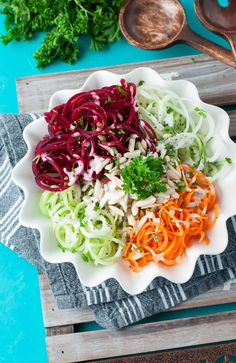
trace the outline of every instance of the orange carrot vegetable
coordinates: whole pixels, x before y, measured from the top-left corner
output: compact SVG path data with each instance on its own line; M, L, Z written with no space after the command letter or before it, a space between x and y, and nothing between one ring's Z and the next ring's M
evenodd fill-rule
M186 190L179 193L179 198L170 200L158 208L154 211L155 219L149 218L136 234L133 229L129 237L123 256L129 263L133 271L137 272L152 261L158 264L163 264L169 266L177 264L183 259L186 249L194 243L204 242L208 245L209 241L206 232L215 225L219 212L219 207L216 201L216 194L214 186L211 182L202 172L195 170L189 166L180 164L179 168L183 176L183 179L186 185Z

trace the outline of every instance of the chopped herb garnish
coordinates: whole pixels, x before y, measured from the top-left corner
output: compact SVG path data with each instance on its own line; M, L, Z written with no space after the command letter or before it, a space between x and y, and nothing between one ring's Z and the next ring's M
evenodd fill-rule
M153 238L157 243L159 239L159 237L158 236L154 234L153 237Z
M168 156L173 157L177 156L176 155L176 151L174 145L170 143L166 143L168 144L165 144L165 148Z
M197 107L193 110L195 111L202 117L206 119L207 117L207 116L206 112L202 109L198 107Z
M225 157L225 161L229 164L232 164L232 159L228 157Z
M82 253L81 255L82 259L86 262L89 262L90 261L89 256L86 255Z
M116 87L121 94L122 95L126 95L126 90L124 89L119 85L116 86Z
M120 163L119 159L115 159L114 162L115 166L117 166L117 168L120 164Z
M168 125L166 125L165 127L164 125L163 131L164 133L174 135L175 133L175 132L174 128Z
M79 120L79 123L82 128L84 128L84 119L82 116ZM75 125L78 123L74 122Z
M122 169L121 174L123 178L123 188L126 193L135 194L139 200L145 199L152 195L156 193L165 192L167 188L166 184L160 180L164 173L164 162L158 157L154 157L151 155L146 156L148 157L140 156L136 157L131 160L130 164Z
M105 104L113 102L113 100L109 95L108 97L104 102Z
M182 182L178 185L178 190L181 191L186 191L187 187L184 181Z
M132 250L135 251L139 252L143 250L143 246L135 246L133 243L132 248Z
M122 135L126 133L125 132L123 129L119 129L118 132L118 134Z
M145 83L144 80L140 80L138 83L138 86L141 86Z
M169 106L167 106L167 114L169 114L175 111L174 110L174 109Z

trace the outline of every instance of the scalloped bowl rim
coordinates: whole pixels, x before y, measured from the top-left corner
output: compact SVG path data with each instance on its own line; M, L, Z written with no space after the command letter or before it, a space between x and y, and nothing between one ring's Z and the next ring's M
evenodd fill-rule
M226 220L236 213L236 194L233 189L236 184L236 146L230 138L228 133L229 125L229 115L219 107L207 104L202 101L194 84L185 80L163 80L159 74L151 68L141 67L123 75L119 75L108 71L98 71L91 74L80 89L62 90L54 93L49 102L49 109L68 100L75 93L118 83L121 78L137 83L142 80L151 85L165 87L192 101L198 106L203 107L214 117L218 136L221 154L232 158L233 166L227 175L216 183L217 192L220 200L221 211L216 224L209 233L211 241L210 245L197 244L188 249L185 258L180 264L170 267L151 264L138 273L133 273L129 268L126 262L121 259L111 266L101 267L96 267L83 261L80 255L62 251L57 245L52 230L50 220L41 215L38 204L41 190L35 183L31 166L35 145L47 132L46 123L43 116L32 122L24 129L23 136L28 148L27 153L14 168L12 175L14 181L24 192L25 198L20 211L19 218L20 223L27 227L39 229L40 235L40 253L45 260L51 263L58 263L69 262L73 264L81 281L85 286L94 287L111 278L116 279L124 290L131 295L142 293L156 277L163 277L175 283L185 283L190 279L194 271L198 258L202 255L217 255L224 251L228 243L228 237L226 225Z

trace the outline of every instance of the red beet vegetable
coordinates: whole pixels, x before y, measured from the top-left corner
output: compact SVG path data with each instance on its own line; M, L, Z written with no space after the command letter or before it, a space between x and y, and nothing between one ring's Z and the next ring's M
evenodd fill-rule
M115 154L118 153L123 154L128 151L129 140L132 134L136 134L139 140L145 139L148 143L149 147L154 150L157 139L155 132L150 125L138 117L135 95L136 95L136 85L132 83L127 83L122 79L120 86L115 85L91 91L78 93L72 97L64 104L57 106L50 111L44 114L45 119L48 124L48 133L37 145L35 151L35 157L33 161L32 167L36 182L42 189L53 191L61 191L69 187L78 180L83 179L95 179L101 176L100 172L98 176L90 167L90 163L94 156L113 159L114 155L110 148L114 149ZM73 178L69 177L73 174Z

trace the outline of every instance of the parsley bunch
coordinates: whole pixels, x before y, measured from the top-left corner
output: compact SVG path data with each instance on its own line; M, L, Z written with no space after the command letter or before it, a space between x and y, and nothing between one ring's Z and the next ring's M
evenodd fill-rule
M136 157L131 160L130 164L122 169L121 174L123 178L123 189L126 193L135 194L139 200L145 199L152 195L156 193L165 192L167 189L166 184L160 180L164 173L164 164L163 160L158 157L154 157L151 155L146 156L148 157L140 156Z
M38 67L44 67L56 60L58 58L69 63L73 63L78 59L79 49L79 38L81 34L89 34L91 39L91 48L97 51L102 49L108 44L120 38L120 31L118 23L118 18L119 10L125 0L113 0L109 1L105 0L1 0L0 5L0 13L5 14L5 22L6 34L1 36L0 39L4 44L8 44L11 40L28 40L32 38L35 33L43 31L47 33L41 46L34 54Z

